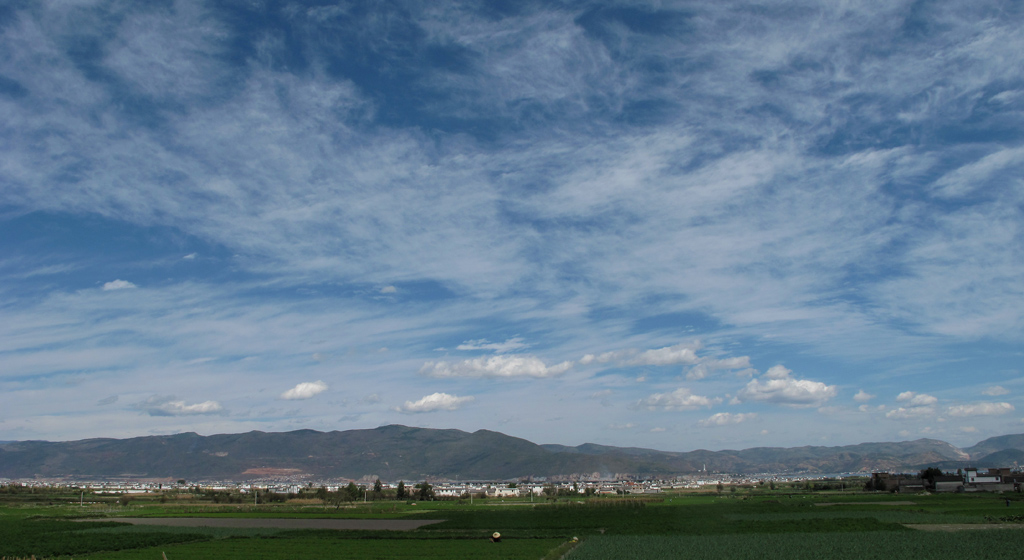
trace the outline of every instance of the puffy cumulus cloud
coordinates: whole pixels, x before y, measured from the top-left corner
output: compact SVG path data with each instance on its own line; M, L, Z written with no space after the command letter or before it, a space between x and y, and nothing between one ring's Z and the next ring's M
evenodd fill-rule
M126 289L136 288L137 286L131 282L119 279L115 279L114 281L107 282L103 285L102 289L105 291L121 290Z
M934 407L930 406L911 406L909 407L901 407L891 410L886 413L886 418L899 420L904 419L908 419L924 417L933 415L935 411Z
M328 390L328 385L322 381L319 380L314 382L306 382L300 383L280 395L280 398L287 400L299 400L308 399L313 397Z
M912 391L901 392L897 397L897 401L906 403L909 406L929 406L938 402L937 398L933 396L925 394L919 394Z
M735 414L724 412L715 414L698 422L698 425L705 427L715 427L738 424L756 418L757 413L741 413Z
M976 403L958 405L949 407L947 411L950 416L962 417L967 416L985 416L1006 414L1015 410L1015 408L1012 404L1005 402L980 402Z
M642 399L635 404L635 408L645 408L651 410L663 409L666 410L693 410L704 407L710 407L721 402L721 398L709 398L705 396L696 395L686 388L680 388L670 393L655 393L644 399Z
M388 286L382 287L379 291L379 293L384 294L392 294L397 293L397 289L394 285L390 285Z
M550 366L534 356L510 355L498 355L486 358L479 358L455 362L440 361L436 362L427 362L420 368L420 373L433 377L448 378L452 377L491 378L512 378L521 377L544 378L558 376L567 371L573 366L573 362L567 361Z
M457 350L468 351L490 350L499 353L505 353L526 348L529 346L523 339L518 337L509 339L503 342L493 343L486 339L472 340L466 341L456 347Z
M821 406L830 399L837 395L837 387L820 382L793 378L790 370L780 365L776 365L768 370L759 378L749 381L737 394L735 401L739 402L758 401L798 408Z
M395 408L396 411L406 413L424 413L442 410L452 411L456 410L465 404L474 400L472 396L461 397L444 393L438 392L426 396L416 401L407 401L401 406Z
M198 415L219 414L223 412L223 407L219 402L210 400L194 404L188 404L183 400L178 400L174 397L158 397L154 396L137 406L142 410L151 416L181 416Z
M865 402L869 401L875 397L875 395L870 394L860 389L857 394L854 395L853 399L857 402Z
M1004 395L1009 394L1009 390L1001 386L996 385L986 389L983 394L990 396L1000 396Z

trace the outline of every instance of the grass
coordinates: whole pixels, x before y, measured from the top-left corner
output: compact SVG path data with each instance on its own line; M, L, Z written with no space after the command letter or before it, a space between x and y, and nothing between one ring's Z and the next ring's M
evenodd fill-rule
M264 538L232 539L175 545L158 548L94 554L88 558L99 560L157 560L163 551L169 560L190 559L256 560L285 559L295 560L350 559L419 559L423 558L454 559L472 558L486 560L531 558L536 559L543 557L548 551L561 545L562 541L551 539L505 539L500 543L492 543L485 539L461 540L367 539L329 539L301 538Z
M903 524L976 524L998 522L1018 527L1024 513L1024 500L1005 505L1006 496L982 495L897 496L856 493L669 494L658 500L600 499L562 500L555 504L524 501L431 502L414 505L398 502L358 503L339 510L302 504L210 506L201 503L167 504L137 500L126 508L104 504L82 507L29 501L0 505L0 557L56 557L84 559L160 559L164 551L169 560L231 558L297 559L312 558L561 558L576 559L678 557L725 558L899 558L945 556L959 558L1009 558L1014 545L1024 540L1024 529L946 533L916 531ZM118 524L116 518L85 524L68 521L75 517L104 517L115 515L148 516L401 519L424 518L446 521L407 532L153 527ZM487 537L496 530L503 534L503 543L490 543ZM570 542L574 536L582 540L575 548Z
M953 533L911 532L872 532L839 534L819 533L751 534L732 535L728 538L713 536L674 536L656 535L634 536L596 536L588 539L567 555L567 560L621 560L659 558L700 558L704 560L817 560L823 558L838 560L918 560L924 558L955 558L959 560L1009 560L1019 558L1023 534L1019 530L973 531Z

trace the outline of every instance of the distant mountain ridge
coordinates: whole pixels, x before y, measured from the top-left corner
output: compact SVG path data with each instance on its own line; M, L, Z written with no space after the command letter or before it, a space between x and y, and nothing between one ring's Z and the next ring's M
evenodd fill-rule
M92 439L64 442L23 441L0 444L0 478L111 478L120 477L243 480L293 475L316 479L355 479L372 475L389 481L432 479L493 480L578 474L668 476L702 471L747 474L774 472L805 473L863 472L918 469L931 464L951 468L970 466L970 461L989 456L1001 462L1024 458L1024 434L992 437L964 450L940 440L926 439L904 442L882 442L833 447L809 446L790 448L763 447L739 450L668 452L639 448L623 448L586 443L575 447L551 444L541 445L493 431L481 430L472 433L451 429L433 429L391 425L372 429L325 432L306 430L278 433L254 432L203 436L193 433L120 439Z

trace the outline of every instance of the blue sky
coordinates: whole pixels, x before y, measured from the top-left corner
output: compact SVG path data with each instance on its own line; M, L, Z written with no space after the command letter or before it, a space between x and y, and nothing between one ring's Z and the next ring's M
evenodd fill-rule
M1024 8L1017 2L386 2L124 2L80 0L6 3L0 17L0 440L120 437L170 433L356 429L394 423L429 427L496 430L542 443L627 445L676 450L857 443L934 437L965 446L992 435L1024 432Z

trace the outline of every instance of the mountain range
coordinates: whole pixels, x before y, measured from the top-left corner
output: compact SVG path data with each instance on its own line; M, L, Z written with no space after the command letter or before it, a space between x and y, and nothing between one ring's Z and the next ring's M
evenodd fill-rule
M589 444L576 446L542 445L489 430L466 431L389 425L373 429L324 432L306 430L278 433L253 432L202 436L195 433L116 439L103 438L64 442L24 441L0 444L0 478L58 478L81 479L130 478L208 480L247 480L263 478L356 479L373 475L386 481L431 479L494 480L579 474L661 476L714 472L744 474L767 473L830 473L916 470L930 465L942 468L1011 466L1024 462L1024 434L992 437L964 450L937 439L871 443L833 447L813 446L789 448L763 447L740 450L670 452Z

